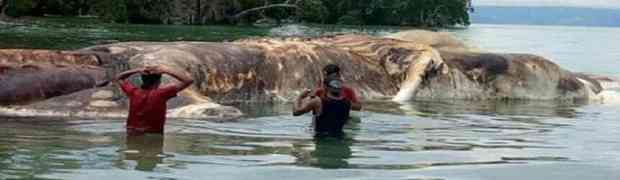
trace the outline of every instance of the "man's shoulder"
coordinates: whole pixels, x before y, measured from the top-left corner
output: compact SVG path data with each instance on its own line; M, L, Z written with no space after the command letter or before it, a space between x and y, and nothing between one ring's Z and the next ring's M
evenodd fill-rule
M127 87L135 87L130 81L125 79L126 80L119 80L118 83L120 86Z
M166 86L157 88L156 93L157 94L160 96L166 97L167 98L171 98L177 96L177 93L181 90L178 86L174 85L168 85Z
M126 95L130 96L134 95L137 88L129 81L127 80L120 80L118 83L118 84L120 88Z
M174 85L164 85L166 86L161 86L157 88L157 91L164 91L175 90L178 88Z
M342 87L344 91L353 92L354 92L354 89L348 86L344 86Z
M325 89L321 87L319 87L314 90L315 91L315 95L322 95L320 94L324 93Z

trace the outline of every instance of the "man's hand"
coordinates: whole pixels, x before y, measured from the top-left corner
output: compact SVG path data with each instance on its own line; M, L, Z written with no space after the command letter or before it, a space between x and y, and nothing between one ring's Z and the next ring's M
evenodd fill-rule
M301 99L305 99L306 98L311 94L312 90L308 89L306 89L300 94L299 98Z
M308 89L305 89L300 95L293 105L293 115L295 116L299 116L314 110L317 106L316 99L305 99L311 94L312 90Z
M161 69L162 69L162 66L158 66L160 65L156 66L148 66L142 69L145 69L143 70L143 74L161 74L163 73Z

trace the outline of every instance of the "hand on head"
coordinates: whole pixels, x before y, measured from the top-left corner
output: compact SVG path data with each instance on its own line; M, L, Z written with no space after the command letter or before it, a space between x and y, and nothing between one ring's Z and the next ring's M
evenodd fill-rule
M143 68L142 69L142 73L145 74L162 74L165 68L166 67L164 67L160 65L155 65L157 66L147 66Z

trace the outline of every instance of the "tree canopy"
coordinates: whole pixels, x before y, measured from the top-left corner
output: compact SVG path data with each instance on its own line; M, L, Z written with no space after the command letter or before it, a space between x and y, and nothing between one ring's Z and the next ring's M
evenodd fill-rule
M279 22L285 20L289 21L331 24L364 25L397 25L439 27L458 25L469 25L469 12L471 8L471 0L4 0L0 2L3 13L13 17L53 15L72 16L93 15L106 22L129 23L178 24L225 24L248 23L254 22L260 19L270 19Z

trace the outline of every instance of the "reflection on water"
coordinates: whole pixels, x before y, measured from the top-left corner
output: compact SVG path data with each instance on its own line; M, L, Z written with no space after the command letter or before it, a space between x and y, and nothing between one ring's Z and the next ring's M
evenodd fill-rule
M152 171L156 168L158 164L162 163L163 157L164 136L161 134L145 134L143 135L126 135L125 142L125 150L121 152L123 152L124 160L130 160L136 162L135 169L143 171Z
M311 165L316 167L329 169L340 168L346 168L349 166L348 159L352 157L351 145L353 144L353 140L346 137L315 137L314 141L315 149L310 155L315 158L316 161L311 163Z
M512 115L519 116L525 116L529 115L536 116L543 116L569 118L575 118L578 114L574 108L588 104L583 101L531 101L527 100L495 101L475 101L453 100L443 100L445 101L430 100L426 101L422 100L418 100L406 104L379 102L369 102L370 106L366 109L369 111L385 113L406 114L410 115L427 116L453 114L497 115L503 115L508 116Z
M247 119L231 122L213 122L197 120L169 120L165 135L125 136L122 120L85 120L9 119L2 121L0 128L0 176L6 178L94 179L89 174L111 174L120 179L182 179L214 176L218 179L242 179L251 173L253 179L271 179L289 176L291 168L300 176L296 179L336 179L340 178L361 179L401 179L434 178L449 179L462 177L464 173L492 167L498 171L488 171L470 179L496 179L487 177L502 177L499 179L518 179L519 176L506 176L513 171L523 171L543 165L549 169L568 166L613 177L619 176L613 168L619 164L620 141L613 140L620 135L616 107L601 104L592 104L534 101L512 102L416 101L404 105L390 102L367 102L367 111L354 114L355 119L345 127L346 136L341 138L316 138L311 134L311 116L291 117L288 104L272 105L246 103L246 107L263 108ZM538 177L572 179L593 178L588 173L568 172L564 175L546 175L531 171ZM463 167L458 176L445 170L453 167Z

